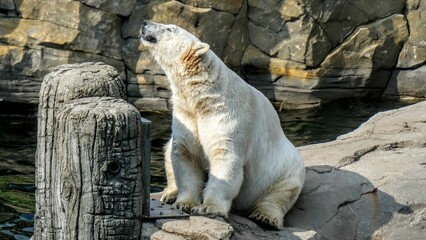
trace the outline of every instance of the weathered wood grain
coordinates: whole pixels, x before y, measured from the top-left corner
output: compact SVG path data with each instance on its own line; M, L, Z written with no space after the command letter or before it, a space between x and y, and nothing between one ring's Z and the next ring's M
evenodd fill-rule
M46 76L41 86L38 122L38 140L36 160L36 196L35 239L140 239L140 234L143 198L142 181L143 136L148 136L149 124L142 125L139 111L124 100L125 96L124 86L115 69L102 63L85 63L60 66Z

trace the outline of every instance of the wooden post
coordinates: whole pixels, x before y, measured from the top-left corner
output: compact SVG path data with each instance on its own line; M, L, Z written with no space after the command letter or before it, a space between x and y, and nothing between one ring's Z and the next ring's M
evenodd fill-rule
M143 156L144 137L149 129L149 124L142 125L139 111L124 100L125 96L124 86L115 69L102 63L86 63L61 66L45 77L40 92L38 124L38 140L36 160L36 207L34 239L140 239L141 229L142 206L144 197L142 187L147 182L142 182Z

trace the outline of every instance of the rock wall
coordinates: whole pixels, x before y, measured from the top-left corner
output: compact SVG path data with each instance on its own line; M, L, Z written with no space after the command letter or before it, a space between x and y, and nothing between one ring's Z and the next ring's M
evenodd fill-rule
M422 0L376 0L373 4L366 0L347 1L343 0L231 0L227 1L211 0L183 0L177 1L155 0L78 0L1 0L0 5L0 101L38 103L38 93L42 78L54 67L60 64L93 61L102 61L117 68L127 85L129 100L140 109L167 111L170 107L168 103L169 93L167 80L162 71L138 40L138 31L143 20L177 24L195 34L202 40L209 43L212 49L229 66L250 83L262 91L268 98L284 107L299 107L310 106L335 99L349 97L377 97L382 96L394 98L406 97L425 98L426 92L425 76L426 66L426 2Z

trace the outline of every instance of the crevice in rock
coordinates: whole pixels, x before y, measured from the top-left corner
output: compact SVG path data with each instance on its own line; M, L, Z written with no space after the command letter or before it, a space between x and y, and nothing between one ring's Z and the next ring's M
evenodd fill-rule
M357 30L360 29L361 26L367 26L375 22L383 20L389 17L400 13L393 13L391 14L390 14L381 18L379 18L373 19L355 26L354 27L351 32L338 43L330 50L328 55L327 56L334 53L342 44L346 43L348 39L350 39ZM320 62L322 63L318 65L320 66L324 62ZM323 61L328 58L326 57ZM397 61L396 61L394 65L395 65ZM404 16L405 18L405 15Z
M374 145L374 146L362 149L357 151L351 156L347 156L341 159L338 163L337 168L341 168L347 166L356 162L360 160L363 156L376 150L379 148L379 145Z
M195 6L184 2L180 0L174 0L184 5L196 8L204 9L208 9L213 10L218 12L222 12L231 14L235 16L238 15L238 14L242 7L243 3L241 5L236 13L235 13L228 11L215 8L213 6L207 7L203 7L198 5L198 4Z
M307 195L308 195L314 192L320 188L322 186L320 185L316 187L307 192L303 192L302 190L302 194L301 192L300 196Z
M334 169L333 167L326 165L321 165L323 166L307 167L306 166L306 170L309 171L313 171L319 174L329 173L333 171Z
M120 15L115 13L110 12L103 9L92 6L85 3L86 2L79 1L81 4L89 8L99 11L103 12L108 14L115 15L120 18L122 17L126 18L130 16L131 14L131 13L127 16ZM132 9L134 9L134 7L133 5ZM137 3L133 4L135 5Z
M378 189L376 188L373 189L373 190L361 193L358 198L357 198L353 200L349 200L342 203L338 205L337 209L336 210L335 214L326 221L323 225L324 226L331 221L338 215L340 208L347 206L356 202L360 200L364 195L371 194L376 194Z
M346 0L344 0L345 3L349 5L350 5L358 10L363 13L364 13L368 20L369 19L370 21L370 18L367 12L359 7L355 4L350 1Z
M424 203L412 203L401 207L398 211L398 213L405 214L403 215L411 214L415 211L421 209L426 208L426 204Z

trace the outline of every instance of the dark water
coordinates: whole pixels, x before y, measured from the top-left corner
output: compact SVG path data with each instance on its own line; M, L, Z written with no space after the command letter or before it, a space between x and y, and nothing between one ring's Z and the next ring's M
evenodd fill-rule
M0 102L0 239L29 239L33 231L33 214L35 206L34 195L34 159L36 147L36 116L34 107L23 105L6 105ZM284 111L279 112L281 123L287 137L297 146L330 141L341 135L352 131L374 114L380 111L401 107L409 104L398 102L374 102L354 100L340 100L320 107L321 108ZM171 115L162 113L142 113L142 116L152 121L152 134L151 192L161 191L166 182L163 164L162 148L170 136Z

